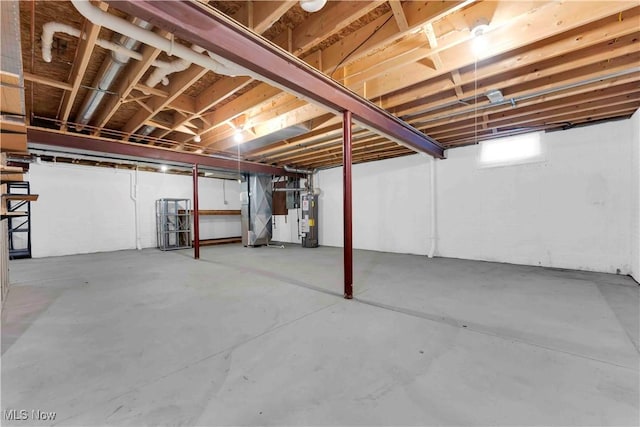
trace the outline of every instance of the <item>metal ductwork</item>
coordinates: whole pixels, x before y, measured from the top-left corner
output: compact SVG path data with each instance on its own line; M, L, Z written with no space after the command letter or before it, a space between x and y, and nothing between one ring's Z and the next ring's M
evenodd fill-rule
M268 245L272 235L272 187L271 176L267 175L257 175L253 174L248 177L246 190L241 193L241 217L242 242L244 246L255 246Z
M315 195L315 192L313 182L313 177L316 170L304 169L295 168L285 165L283 166L286 172L303 174L307 175L307 180L306 187L309 192L313 192Z
M91 90L85 98L77 117L76 122L81 125L85 125L89 123L95 112L105 95L112 85L121 71L129 61L129 57L115 51L111 53L110 58L103 63L101 70L93 84L94 90ZM128 50L137 50L140 45L140 41L121 35L115 34L113 38L114 43ZM131 23L143 29L148 30L152 28L151 24L139 18L134 18Z

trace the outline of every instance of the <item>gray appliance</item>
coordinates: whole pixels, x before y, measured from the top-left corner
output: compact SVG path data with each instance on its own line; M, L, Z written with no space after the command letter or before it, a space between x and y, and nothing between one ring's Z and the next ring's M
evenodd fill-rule
M318 239L318 194L308 193L301 193L301 204L302 218L300 224L301 224L302 240L302 247L309 248L315 248L319 246Z

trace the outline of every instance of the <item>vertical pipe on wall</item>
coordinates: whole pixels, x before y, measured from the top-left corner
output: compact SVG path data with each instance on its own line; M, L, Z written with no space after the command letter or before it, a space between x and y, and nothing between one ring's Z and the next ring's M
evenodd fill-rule
M193 238L194 244L194 259L199 259L200 255L200 249L199 226L199 215L198 192L198 165L194 163L193 168L193 226L194 234Z
M430 208L431 212L430 219L431 226L430 227L430 237L431 243L428 255L429 258L433 258L435 253L436 247L436 239L437 235L436 228L437 225L436 220L436 205L437 201L436 192L436 159L433 157L431 157L430 166L430 196L431 204Z
M139 192L139 169L136 163L135 175L131 176L131 180L133 181L133 177L135 177L135 180L131 186L131 198L134 203L134 213L135 229L135 233L136 249L141 250L142 248L140 230L140 225L139 214L140 210L138 194Z
M353 290L352 292L353 279L352 216L352 147L351 143L352 135L352 119L352 115L350 111L344 111L343 116L343 194L344 218L344 299L353 299Z

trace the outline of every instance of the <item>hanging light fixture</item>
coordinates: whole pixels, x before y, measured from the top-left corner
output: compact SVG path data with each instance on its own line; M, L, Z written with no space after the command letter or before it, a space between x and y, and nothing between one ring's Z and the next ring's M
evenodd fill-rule
M241 129L237 129L233 137L234 141L237 144L239 144L244 141L243 140L242 130Z
M324 7L327 1L328 0L300 0L300 4L301 8L307 12L313 13L318 11Z

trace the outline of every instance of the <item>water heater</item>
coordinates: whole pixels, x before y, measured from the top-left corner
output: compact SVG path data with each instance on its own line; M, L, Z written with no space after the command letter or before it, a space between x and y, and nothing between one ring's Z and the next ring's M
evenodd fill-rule
M300 197L301 201L301 206L302 216L301 223L302 243L302 247L309 248L315 248L319 246L318 241L318 195L311 193L302 193Z

